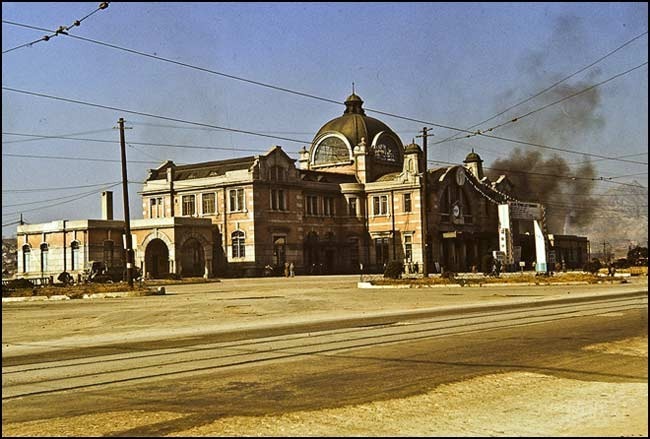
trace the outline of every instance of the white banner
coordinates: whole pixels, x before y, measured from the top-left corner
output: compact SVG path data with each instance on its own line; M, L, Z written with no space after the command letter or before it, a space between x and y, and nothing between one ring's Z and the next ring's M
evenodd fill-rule
M535 252L536 250L536 264L535 268L536 272L546 272L547 270L546 250L545 245L544 235L542 230L537 220L534 220Z
M499 235L499 250L505 254L505 259L508 264L512 263L512 247L510 226L509 205L507 204L498 205Z

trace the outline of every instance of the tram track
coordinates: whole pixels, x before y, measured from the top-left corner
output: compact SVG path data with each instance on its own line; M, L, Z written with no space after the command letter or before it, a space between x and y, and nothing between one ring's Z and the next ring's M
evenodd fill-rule
M192 375L227 368L233 368L280 361L289 361L296 358L313 355L332 355L346 351L390 344L509 328L526 325L550 323L560 320L584 316L591 316L647 308L647 296L638 295L561 304L555 303L526 308L491 310L480 312L450 314L417 319L399 317L377 324L307 332L300 332L241 340L199 344L189 339L187 346L99 355L61 360L41 361L2 367L3 401L18 398L135 382L140 382Z

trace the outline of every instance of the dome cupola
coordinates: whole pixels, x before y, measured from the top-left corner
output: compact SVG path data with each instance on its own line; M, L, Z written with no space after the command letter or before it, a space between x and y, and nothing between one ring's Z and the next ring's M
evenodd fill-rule
M475 177L479 180L482 180L484 176L482 165L483 161L477 153L475 153L473 147L471 153L468 154L463 162L466 168L470 170Z
M403 160L403 144L395 132L382 121L366 115L363 106L364 101L354 92L345 101L345 110L342 115L329 121L322 126L313 139L310 151L310 168L333 167L342 167L351 165L354 161L354 150L357 145L364 144L365 150L374 161L401 167Z

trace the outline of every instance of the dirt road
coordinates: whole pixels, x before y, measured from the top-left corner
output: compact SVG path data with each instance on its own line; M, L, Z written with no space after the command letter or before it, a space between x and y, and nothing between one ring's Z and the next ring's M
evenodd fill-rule
M3 436L62 436L136 435L179 436L618 436L647 436L647 307L643 324L645 333L617 338L613 331L607 343L589 343L590 332L567 334L567 339L581 350L574 355L599 354L619 365L645 365L646 380L602 380L563 374L544 373L544 368L491 368L492 372L428 386L428 391L398 393L392 398L343 398L340 404L327 404L320 408L292 399L307 392L303 385L287 384L294 380L323 381L328 374L339 374L350 366L342 357L326 372L319 370L325 365L301 367L302 379L292 373L292 367L284 366L244 371L238 377L227 375L202 381L170 381L151 388L133 387L128 393L97 391L71 393L67 399L35 399L31 402L3 401ZM67 346L193 334L257 324L277 324L400 309L423 309L475 303L547 299L555 297L593 293L594 289L577 286L552 289L534 289L378 290L364 291L353 288L354 279L340 278L324 284L322 279L288 286L262 280L227 281L207 287L169 287L170 296L53 304L3 305L3 359L31 353L62 349ZM410 369L389 371L375 377L381 384L383 374L394 380ZM412 369L414 382L432 377L427 370ZM604 317L606 322L630 317L609 313ZM515 332L499 336L518 341L522 336ZM235 405L221 406L226 400L251 409L237 410ZM485 343L467 335L467 345ZM57 416L57 406L70 408ZM565 361L578 367L568 354ZM219 389L213 403L210 392ZM442 350L453 359L456 354ZM350 389L342 394L356 394Z

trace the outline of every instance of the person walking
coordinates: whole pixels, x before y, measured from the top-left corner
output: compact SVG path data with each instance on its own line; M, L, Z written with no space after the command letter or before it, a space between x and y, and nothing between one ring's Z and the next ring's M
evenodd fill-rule
M294 268L294 264L292 261L289 265L289 269L290 277L294 277L295 275Z

